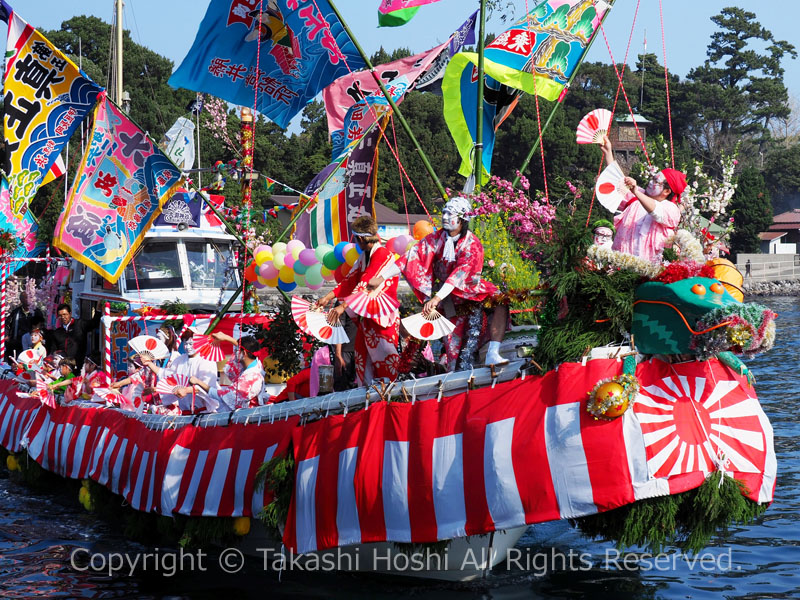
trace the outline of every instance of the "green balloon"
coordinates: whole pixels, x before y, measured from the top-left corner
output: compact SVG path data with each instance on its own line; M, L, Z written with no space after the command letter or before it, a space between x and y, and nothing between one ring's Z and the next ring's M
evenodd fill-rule
M323 279L321 271L323 265L318 263L311 266L306 270L305 276L306 280L309 285L320 285L323 283Z
M323 258L323 263L328 269L333 270L339 267L341 263L337 259L333 251L329 251Z

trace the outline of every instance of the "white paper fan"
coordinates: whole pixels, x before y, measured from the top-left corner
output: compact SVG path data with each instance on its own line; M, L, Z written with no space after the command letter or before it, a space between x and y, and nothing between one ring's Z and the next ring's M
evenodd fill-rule
M179 373L171 373L163 377L159 377L155 387L156 392L167 394L174 394L177 387L185 387L189 385L189 376Z
M378 291L368 292L365 290L357 290L346 299L347 306L356 314L362 317L369 318L375 321L382 327L387 327L391 325L394 320L399 304L398 300L389 296L389 294Z
M140 355L148 356L153 360L159 360L166 357L169 353L165 344L159 339L153 336L146 335L142 335L134 338L129 341L129 345L133 351Z
M628 190L624 185L624 174L616 161L606 167L598 178L595 188L598 200L602 205L611 212L616 212L620 205L626 198Z
M327 323L327 314L314 311L310 311L307 315L307 321L310 334L324 343L333 345L341 343L343 344L350 341L340 321L333 325Z
M16 362L27 369L36 371L40 370L44 359L44 355L36 352L32 349L28 349L21 352L16 358Z
M583 117L576 131L576 141L580 144L601 144L604 136L609 132L612 117L612 113L606 109L601 108L592 111Z
M306 334L313 335L308 327L307 318L307 314L311 309L311 303L303 298L296 296L292 296L291 307L291 311L294 319L299 329Z
M454 324L439 313L434 310L427 317L422 313L417 313L403 319L402 322L407 331L415 338L426 341L439 339L450 334L455 328Z
M210 361L217 362L224 360L225 355L220 342L211 336L200 334L193 334L193 340L194 350L196 354Z

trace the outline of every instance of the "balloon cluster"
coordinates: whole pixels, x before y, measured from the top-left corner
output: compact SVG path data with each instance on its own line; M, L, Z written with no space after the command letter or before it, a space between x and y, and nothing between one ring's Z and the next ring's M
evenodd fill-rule
M314 290L320 289L326 281L334 280L337 284L345 277L357 260L360 252L355 244L347 242L340 242L334 246L325 243L315 248L308 248L299 240L292 240L288 243L278 242L271 246L263 245L257 247L254 252L254 260L249 263L244 274L246 280L252 282L257 289L268 287L276 287L282 291L289 292L299 285Z
M319 290L326 281L334 281L338 284L349 272L358 258L361 251L356 244L349 242L340 242L335 245L323 244L315 248L306 248L301 240L292 240L287 243L277 242L271 246L265 245L257 246L253 254L254 258L245 268L244 277L258 289L269 287L275 287L285 292L289 292L302 285L312 290ZM419 221L414 228L414 237L404 234L387 240L386 247L396 255L405 254L418 240L433 231L433 226L427 221Z

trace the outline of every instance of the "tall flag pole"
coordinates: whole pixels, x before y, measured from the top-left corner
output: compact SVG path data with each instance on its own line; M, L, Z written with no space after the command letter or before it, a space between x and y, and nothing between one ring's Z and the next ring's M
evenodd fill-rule
M578 62L564 87L564 91L561 95L549 114L548 118L542 128L541 135L534 144L518 170L520 174L524 173L527 167L542 141L542 137L547 129L558 108L562 103L566 92L577 73L579 67L582 63L597 36L597 31L601 28L598 26L594 31L585 48ZM615 1L616 0L606 0L608 7L603 14L600 21L600 27L610 13ZM513 182L513 187L516 187L520 179L520 175L517 175Z
M409 137L421 159L427 171L442 197L446 199L448 197L444 187L434 170L429 160L399 108L394 100L363 49L357 40L333 1L329 0L329 5L337 17L362 59L373 76L381 91L397 117L406 133Z
M645 59L647 52L647 47L646 28L644 31L644 35L643 46L644 44L642 63L642 76L640 96L639 111L641 115L643 101L643 96L645 80Z

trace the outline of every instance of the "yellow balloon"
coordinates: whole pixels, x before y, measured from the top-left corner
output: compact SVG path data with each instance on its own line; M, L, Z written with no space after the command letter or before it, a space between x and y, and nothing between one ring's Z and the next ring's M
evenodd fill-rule
M262 285L268 285L268 280L260 276L257 276L257 281Z
M273 257L272 261L275 268L280 270L280 269L284 268L285 264L284 258L286 254L282 253L275 253Z
M247 535L250 531L250 518L245 516L241 516L234 519L233 527L234 533L238 536L242 536Z
M270 287L277 287L279 279L277 276L276 278L265 280L265 284Z
M292 248L291 253L291 254L295 260L297 260L301 251L305 249L305 248L300 246L296 246Z
M268 251L263 250L259 252L255 255L256 263L260 266L265 263L271 261L273 258L273 254Z
M284 266L284 267L280 269L278 279L286 284L294 282L295 274L293 268L289 267Z
M348 265L352 267L358 258L359 254L356 248L354 247L349 249L345 255L345 260Z

